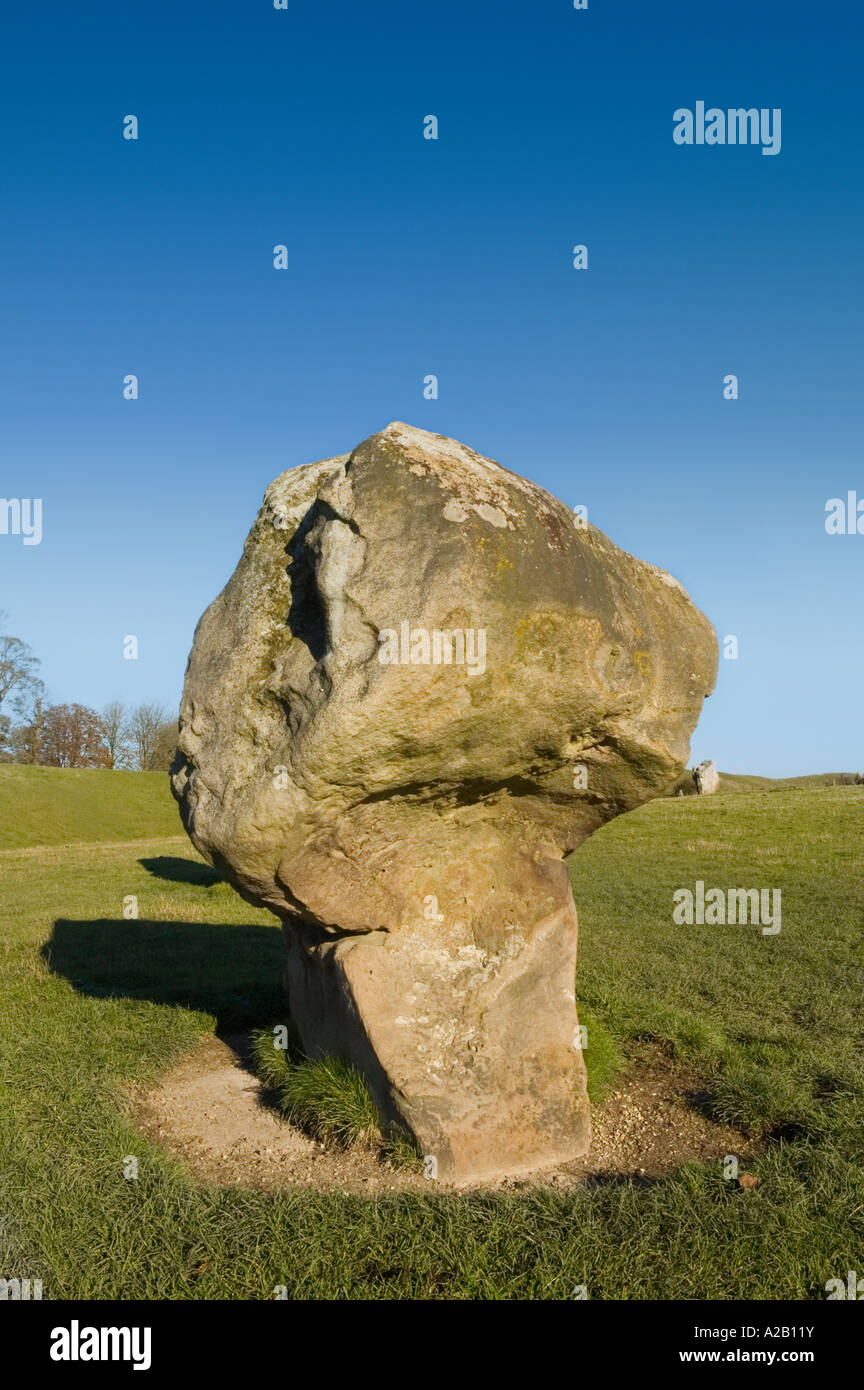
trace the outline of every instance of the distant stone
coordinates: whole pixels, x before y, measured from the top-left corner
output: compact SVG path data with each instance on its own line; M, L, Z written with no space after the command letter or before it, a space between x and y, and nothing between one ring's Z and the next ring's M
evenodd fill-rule
M714 794L719 789L719 775L715 763L711 760L706 760L697 765L693 772L693 782L696 793L702 795Z
M572 1159L588 1150L589 1118L583 1055L574 994L577 922L564 856L610 818L670 789L686 764L689 739L716 675L716 634L673 577L623 551L539 487L453 440L396 423L345 455L295 468L270 485L235 573L198 624L186 678L173 786L191 840L248 901L271 908L284 922L290 1009L308 1055L342 1055L364 1073L385 1126L408 1128L419 1141L430 1176L457 1183L510 1175Z

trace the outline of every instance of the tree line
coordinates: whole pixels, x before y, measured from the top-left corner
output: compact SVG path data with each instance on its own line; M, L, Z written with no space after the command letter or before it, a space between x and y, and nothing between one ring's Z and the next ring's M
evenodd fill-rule
M176 745L177 723L162 705L147 702L128 707L118 700L110 701L100 712L80 704L49 704L39 672L39 661L26 642L5 632L5 614L0 613L0 761L63 767L97 767L148 770L168 770Z

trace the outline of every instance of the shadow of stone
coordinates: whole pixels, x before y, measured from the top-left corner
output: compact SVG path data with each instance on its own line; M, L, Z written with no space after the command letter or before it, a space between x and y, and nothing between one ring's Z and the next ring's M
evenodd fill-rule
M285 965L284 946L279 925L269 926L115 919L73 920L56 919L51 937L42 948L41 954L51 971L66 978L78 993L97 998L148 1000L159 1005L178 1006L214 1016L219 1037L287 1020L287 1002L282 982Z
M196 886L211 886L218 882L224 881L221 874L210 865L181 857L158 856L150 858L142 858L137 861L152 875L169 881L190 884Z

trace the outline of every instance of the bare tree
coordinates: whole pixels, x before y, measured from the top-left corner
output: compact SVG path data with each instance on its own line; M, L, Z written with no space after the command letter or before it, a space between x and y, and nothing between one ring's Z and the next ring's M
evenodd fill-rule
M106 704L102 711L101 718L103 729L103 738L108 758L107 767L116 768L129 765L130 759L129 732L126 708L121 701L114 700Z
M128 721L129 736L138 770L153 770L159 767L159 745L160 731L167 722L167 712L160 704L142 703L131 710Z
M154 767L160 770L168 771L173 761L177 746L178 730L178 719L170 719L161 724L157 737L154 758Z
M107 756L101 719L95 711L79 704L52 705L45 713L42 737L41 761L48 765L72 768L105 766Z
M0 634L0 711L5 701L23 697L39 678L37 673L39 662L28 645L16 637L8 634ZM4 627L8 616L0 610L0 627Z
M20 722L13 726L8 734L7 743L13 759L16 763L37 764L42 761L45 715L45 695L43 683L37 679L24 694L20 695L15 703Z

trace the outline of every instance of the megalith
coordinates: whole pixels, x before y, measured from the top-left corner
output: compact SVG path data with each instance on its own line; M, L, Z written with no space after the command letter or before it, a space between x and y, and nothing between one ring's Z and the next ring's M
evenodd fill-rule
M689 739L717 675L714 630L671 575L624 552L542 488L453 440L394 422L347 454L291 469L269 486L234 575L198 623L187 670L172 783L190 839L249 902L269 907L285 924L289 1006L308 1056L344 1056L365 1075L385 1128L407 1128L444 1182L466 1183L524 1172L576 1158L587 1150L590 1132L584 1058L574 990L578 923L564 857L607 820L669 790L687 762Z
M693 770L693 782L696 793L700 795L714 794L719 788L719 776L714 760L703 760Z

